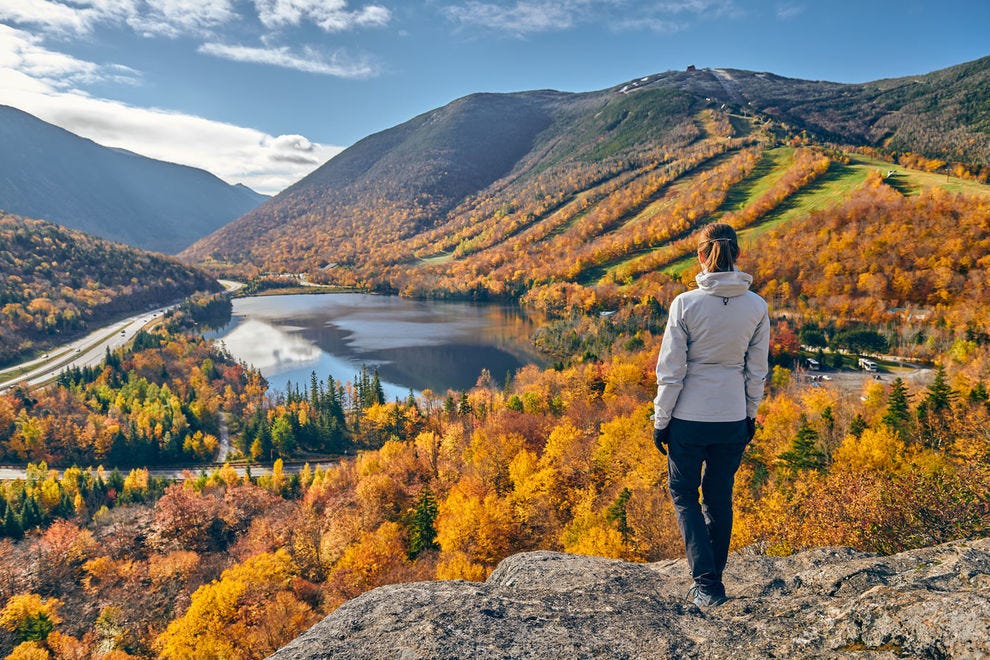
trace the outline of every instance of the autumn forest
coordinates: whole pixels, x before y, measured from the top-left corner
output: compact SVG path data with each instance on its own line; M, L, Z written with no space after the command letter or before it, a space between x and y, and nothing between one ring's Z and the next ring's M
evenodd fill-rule
M27 477L0 483L0 650L13 658L264 658L346 601L382 584L419 580L484 580L502 558L524 550L547 549L647 562L683 556L683 547L667 491L667 465L650 440L656 357L671 299L691 285L698 270L692 233L715 219L735 226L744 248L740 262L772 309L771 376L735 486L734 551L780 555L829 544L886 554L990 532L990 312L982 302L990 298L990 198L985 163L926 152L825 139L780 118L671 94L651 131L621 132L638 110L621 98L566 136L555 135L480 191L452 201L420 195L363 187L347 199L301 184L278 211L294 218L260 241L222 249L216 236L183 255L216 276L260 280L304 273L311 282L414 297L509 301L540 312L546 321L532 337L551 367L526 366L505 380L483 371L472 388L386 400L376 373L314 374L285 392L269 391L262 374L202 337L204 318L230 304L202 270L135 254L100 256L103 246L46 224L3 219L0 362L31 353L103 308L199 293L95 367L67 371L46 388L15 388L0 395L0 462L27 466ZM178 481L156 475L153 467L192 466ZM857 371L861 356L881 363L876 377ZM226 438L233 461L211 465ZM527 118L536 136L544 125L535 109ZM169 290L148 293L143 277ZM288 461L310 461L297 471L285 468Z

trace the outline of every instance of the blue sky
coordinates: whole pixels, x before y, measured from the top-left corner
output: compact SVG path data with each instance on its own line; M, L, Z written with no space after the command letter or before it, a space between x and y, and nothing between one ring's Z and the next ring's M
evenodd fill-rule
M567 91L597 90L649 74L693 65L767 71L798 78L856 82L923 73L990 55L990 1L850 0L641 0L227 0L0 0L0 103L15 106L100 143L209 170L230 182L242 182L266 194L279 191L361 138L470 93L550 88Z

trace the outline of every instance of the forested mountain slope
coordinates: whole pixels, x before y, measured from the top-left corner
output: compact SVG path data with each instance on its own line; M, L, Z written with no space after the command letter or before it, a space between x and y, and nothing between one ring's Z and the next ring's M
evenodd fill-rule
M47 222L0 214L0 366L31 351L49 346L97 326L107 318L175 300L198 290L216 290L220 286L203 272L183 265L167 257L112 243Z
M358 142L303 180L184 252L183 257L221 269L308 272L334 281L397 291L468 296L517 296L546 280L585 281L596 272L688 233L695 224L719 214L745 191L737 188L720 199L709 196L700 208L685 186L736 186L777 158L767 151L782 144L852 148L907 166L983 180L990 174L990 57L926 75L854 85L790 79L770 74L727 69L701 69L652 75L598 92L575 94L548 91L471 95ZM518 256L520 241L540 266L567 254L581 264L521 278L503 277L494 285L472 281L470 273L491 271L493 250ZM804 157L773 204L750 212L753 223L832 166ZM670 203L683 210L688 221L668 222ZM463 270L452 288L444 280L451 270ZM688 194L684 200L671 199L680 190ZM827 157L843 164L837 150ZM614 239L612 232L636 234Z
M230 185L204 170L151 159L121 150L104 147L12 107L0 106L0 209L27 217L41 218L108 239L159 252L174 253L261 203L267 198L242 185Z

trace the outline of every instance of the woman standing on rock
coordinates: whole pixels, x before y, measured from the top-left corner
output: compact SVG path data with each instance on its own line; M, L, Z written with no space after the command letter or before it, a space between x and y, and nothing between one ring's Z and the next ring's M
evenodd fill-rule
M749 289L753 277L734 268L740 252L735 231L728 224L716 223L705 226L698 234L698 257L703 269L696 279L699 288L680 294L672 302L656 368L658 388L654 404L654 443L662 453L668 454L669 486L694 583L688 597L698 606L718 606L726 600L722 576L727 558L732 526L732 495L734 478L746 446L755 433L755 416L764 392L764 382L768 371L769 321L766 301Z

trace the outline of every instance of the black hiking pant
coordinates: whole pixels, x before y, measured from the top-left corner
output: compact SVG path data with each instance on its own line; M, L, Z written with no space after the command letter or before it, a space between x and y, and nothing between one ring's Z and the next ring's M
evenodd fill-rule
M719 596L725 595L722 577L727 558L732 528L732 497L734 478L747 443L747 426L745 420L734 422L702 422L671 419L668 455L669 487L682 537L685 543L687 558L695 584L708 594Z

